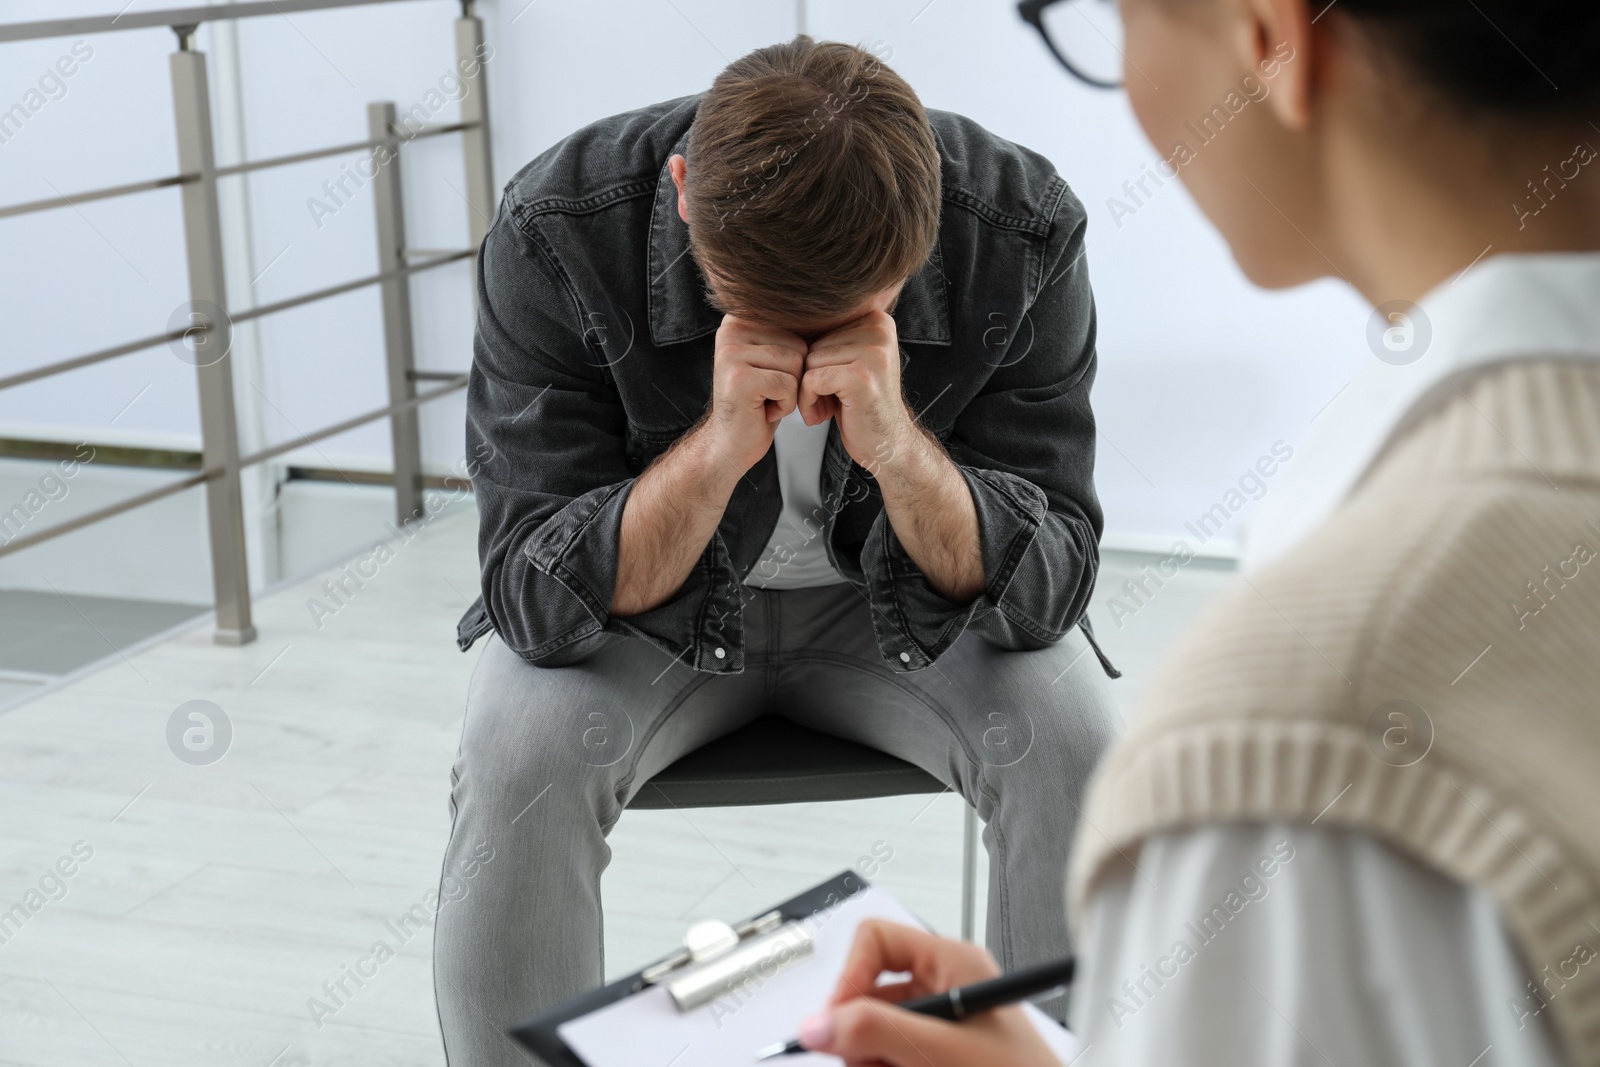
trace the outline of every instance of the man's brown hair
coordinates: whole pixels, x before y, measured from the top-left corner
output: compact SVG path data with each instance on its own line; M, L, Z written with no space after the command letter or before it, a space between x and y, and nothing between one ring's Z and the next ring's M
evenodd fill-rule
M685 197L692 251L703 270L716 278L714 304L723 311L792 329L848 313L873 295L902 281L924 264L936 240L940 210L940 159L927 115L912 88L871 53L846 43L816 42L802 34L789 42L759 49L728 65L702 99L689 134Z

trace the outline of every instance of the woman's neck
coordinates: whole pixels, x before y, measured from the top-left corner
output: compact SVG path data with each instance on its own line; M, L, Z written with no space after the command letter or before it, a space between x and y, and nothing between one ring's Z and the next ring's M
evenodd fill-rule
M1452 275L1491 255L1510 253L1600 251L1600 131L1582 122L1537 125L1486 121L1470 125L1435 113L1400 122L1392 113L1335 126L1327 144L1328 228L1338 252L1330 254L1353 285L1375 304L1398 299L1415 301Z

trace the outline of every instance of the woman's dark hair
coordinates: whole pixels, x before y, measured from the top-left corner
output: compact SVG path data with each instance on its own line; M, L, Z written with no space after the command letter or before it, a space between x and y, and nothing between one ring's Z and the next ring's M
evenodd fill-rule
M1600 105L1600 4L1592 0L1337 0L1337 11L1354 19L1372 38L1454 102L1471 110L1529 114L1588 114Z

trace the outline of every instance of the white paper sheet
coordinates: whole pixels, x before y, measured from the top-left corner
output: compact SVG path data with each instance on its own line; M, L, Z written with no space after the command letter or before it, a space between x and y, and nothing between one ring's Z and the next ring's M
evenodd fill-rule
M812 957L698 1009L679 1013L664 988L656 987L558 1027L559 1036L591 1067L749 1067L757 1050L794 1037L801 1020L820 1009L830 995L845 962L858 923L868 918L881 918L921 928L922 924L881 888L871 887L811 920L815 949ZM1032 1005L1023 1006L1064 1065L1076 1055L1077 1040ZM816 1067L842 1064L838 1057L808 1052L767 1062L787 1067Z

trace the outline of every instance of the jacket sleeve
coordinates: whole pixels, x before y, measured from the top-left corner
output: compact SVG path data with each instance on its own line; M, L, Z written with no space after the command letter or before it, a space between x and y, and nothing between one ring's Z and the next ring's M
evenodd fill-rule
M871 598L885 609L875 614L885 658L898 669L915 669L934 661L968 628L999 647L1014 650L1042 648L1059 640L1084 614L1094 587L1103 518L1094 488L1095 424L1089 400L1096 365L1094 304L1084 254L1085 213L1065 185L1045 246L1036 290L1002 354L985 354L999 365L980 392L957 417L945 448L966 479L976 507L985 577L984 591L969 605L956 605L933 591L883 514L869 534L861 556Z
M600 647L608 633L642 637L676 655L691 645L697 618L711 584L709 571L727 554L716 537L680 592L662 606L624 620L609 615L616 582L621 515L635 479L628 458L627 421L621 400L599 356L586 344L583 309L557 258L543 242L537 228L504 205L480 252L478 271L479 305L467 405L467 443L478 506L482 601L463 621L458 637L463 648L491 625L510 649L539 666L572 664Z

